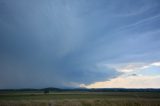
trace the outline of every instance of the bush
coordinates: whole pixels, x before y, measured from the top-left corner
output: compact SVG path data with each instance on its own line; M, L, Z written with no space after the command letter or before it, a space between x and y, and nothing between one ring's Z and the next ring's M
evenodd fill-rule
M44 92L44 94L48 94L49 93L49 89L45 89Z

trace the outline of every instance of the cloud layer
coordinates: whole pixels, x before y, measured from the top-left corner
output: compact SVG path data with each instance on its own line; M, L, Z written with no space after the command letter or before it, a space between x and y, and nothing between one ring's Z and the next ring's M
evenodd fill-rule
M74 0L46 0L48 1L40 0L29 1L27 0L0 0L0 57L0 88L12 88L35 87L35 88L52 86L61 87L78 87L82 84L89 84L101 81L106 81L123 74L123 72L118 71L114 68L104 66L104 64L112 64L114 65L122 63L126 64L131 63L139 63L141 62L146 63L155 62L160 60L160 36L159 38L160 30L160 11L159 13L160 5L159 0L141 0L137 1L129 0L122 0L118 1L110 0L80 0L82 1Z
M111 67L116 69L116 70L124 73L121 75L108 81L105 81L97 82L87 85L83 85L83 87L92 88L160 88L160 81L159 83L160 77L160 62L156 62L152 63L136 63L122 64L114 65L114 67L111 66L113 65L107 65L107 67Z

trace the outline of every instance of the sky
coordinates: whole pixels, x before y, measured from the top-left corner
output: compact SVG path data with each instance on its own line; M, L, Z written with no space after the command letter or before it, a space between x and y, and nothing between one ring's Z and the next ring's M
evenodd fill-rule
M160 88L160 10L160 0L0 0L0 89L17 88L45 88L43 87L76 88L82 87L91 88Z

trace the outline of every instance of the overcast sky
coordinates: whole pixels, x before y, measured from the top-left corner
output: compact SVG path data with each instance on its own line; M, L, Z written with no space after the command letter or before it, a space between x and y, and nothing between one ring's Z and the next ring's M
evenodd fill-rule
M160 88L160 8L160 0L0 0L0 89L7 88L32 88L55 87L69 87L108 88L112 87L117 88L117 87L126 88Z

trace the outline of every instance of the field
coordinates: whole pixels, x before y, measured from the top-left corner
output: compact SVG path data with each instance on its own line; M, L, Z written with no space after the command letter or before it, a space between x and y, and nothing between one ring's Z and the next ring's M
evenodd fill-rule
M160 106L160 92L52 92L48 94L44 94L41 92L6 92L4 93L0 93L0 106Z

